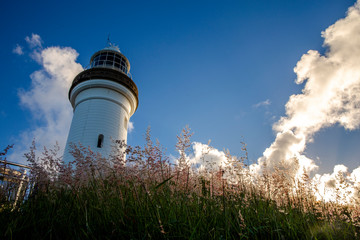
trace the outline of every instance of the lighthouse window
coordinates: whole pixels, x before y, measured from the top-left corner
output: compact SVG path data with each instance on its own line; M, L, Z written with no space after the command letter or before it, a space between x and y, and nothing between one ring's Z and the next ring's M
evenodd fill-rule
M113 62L111 61L106 61L106 65L113 65Z
M124 128L127 129L128 121L128 120L125 116L124 121Z
M112 61L114 60L114 57L113 56L109 56L108 55L107 60Z
M101 55L100 58L100 60L106 60L106 55L104 56L105 55Z
M97 146L98 148L102 148L103 144L104 135L103 134L99 134L98 139Z

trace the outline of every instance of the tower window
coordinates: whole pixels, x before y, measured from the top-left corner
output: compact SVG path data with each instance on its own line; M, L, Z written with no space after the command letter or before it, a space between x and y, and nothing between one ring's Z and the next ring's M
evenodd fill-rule
M103 144L104 135L103 134L99 134L98 139L97 146L98 148L102 148Z
M127 131L128 120L125 116L124 121L124 127Z

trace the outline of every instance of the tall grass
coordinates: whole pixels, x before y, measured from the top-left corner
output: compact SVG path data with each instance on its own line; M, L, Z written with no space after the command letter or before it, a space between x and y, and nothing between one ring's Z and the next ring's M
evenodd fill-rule
M186 127L178 137L177 149L180 153L176 163L171 163L160 144L152 142L149 128L146 135L145 147L130 147L121 142L116 143L114 147L115 151L109 159L104 159L86 147L74 145L72 151L75 161L65 164L57 155L57 149L45 150L42 158L36 159L34 145L26 156L33 168L31 175L33 181L37 183L33 194L13 211L10 205L3 204L0 214L0 239L7 239L355 239L360 237L360 214L359 206L348 206L318 201L312 196L304 174L304 181L293 191L291 179L280 169L270 173L265 173L255 182L249 180L248 170L243 162L244 158L235 158L228 153L228 166L217 169L194 169L186 157L190 147L190 130ZM230 174L237 181L229 181Z

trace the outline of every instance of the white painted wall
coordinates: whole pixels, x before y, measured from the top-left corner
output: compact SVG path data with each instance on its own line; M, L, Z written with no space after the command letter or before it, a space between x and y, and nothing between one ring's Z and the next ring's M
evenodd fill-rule
M89 146L95 152L100 152L103 157L108 157L111 152L112 140L127 140L127 124L132 114L136 111L137 99L131 91L122 85L113 81L100 79L93 80L88 80L77 85L71 92L70 97L70 101L74 109L74 114L70 129L64 154L64 158L65 162L74 160L69 153L69 144L73 143L77 144L80 143L84 146ZM104 134L104 139L102 148L97 148L98 138L99 134Z

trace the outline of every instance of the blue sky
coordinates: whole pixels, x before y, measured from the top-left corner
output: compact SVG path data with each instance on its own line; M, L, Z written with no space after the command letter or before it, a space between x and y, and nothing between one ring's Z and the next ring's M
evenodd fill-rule
M1 137L0 144L4 149L7 144L22 142L21 133L41 126L43 120L34 118L34 113L19 102L19 88L28 91L31 87L31 74L43 68L28 55L32 52L24 38L38 33L42 40L42 49L53 46L70 47L79 53L77 62L86 68L92 54L105 47L108 33L111 39L130 60L132 77L139 89L139 108L131 119L135 127L128 137L128 143L134 145L143 144L143 137L147 126L151 126L153 135L167 148L169 153L175 155L176 136L187 124L194 131L193 141L207 143L211 138L211 145L219 150L228 149L235 155L240 154L241 141L247 142L250 163L255 162L274 141L276 132L271 128L285 113L285 105L292 94L300 94L305 84L296 84L294 68L303 55L312 49L325 54L321 32L346 15L347 10L356 1L343 0L248 1L111 1L104 3L97 1L65 1L5 2L0 12L2 34L0 51L2 71L0 105ZM321 167L319 172L331 172L335 164L343 164L352 169L360 166L360 132L357 127L350 131L335 122L335 126L322 128L313 134L313 141L308 143L303 153ZM18 44L23 50L22 56L12 51Z

